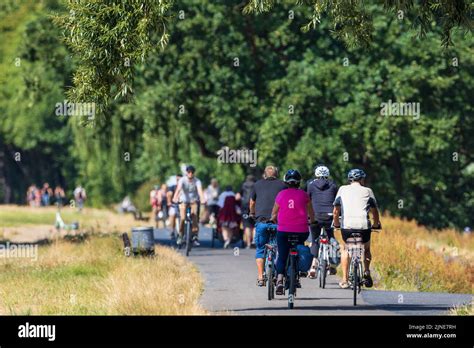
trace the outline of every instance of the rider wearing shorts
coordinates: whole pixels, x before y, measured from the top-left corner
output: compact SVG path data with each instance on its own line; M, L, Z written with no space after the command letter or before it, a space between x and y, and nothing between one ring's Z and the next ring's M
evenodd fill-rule
M334 230L332 226L333 205L338 189L336 185L333 181L328 179L330 175L329 169L323 165L317 165L314 171L315 179L310 182L307 186L307 192L311 200L315 215L316 223L311 230L312 240L311 251L314 258L309 274L309 278L316 278L316 273L318 260L319 246L320 230L324 227L331 244L330 253L330 274L336 274L336 268L339 262L337 254L339 248L337 240L334 237Z
M290 244L288 240L290 236L297 236L298 240L298 244L304 244L309 235L308 216L313 224L314 220L314 211L308 194L303 190L299 188L301 180L301 174L296 170L291 169L285 174L284 181L289 187L282 191L277 195L272 212L272 220L278 222L277 233L277 237L278 257L276 267L277 272L276 295L284 295L284 286L283 282L287 259L290 249Z
M194 175L196 169L192 166L188 166L186 169L186 177L183 177L178 183L173 199L174 202L180 201L179 208L179 212L181 217L179 235L177 242L178 246L183 243L185 215L187 205L189 204L191 209L193 243L195 246L199 246L198 236L199 228L198 223L199 219L198 215L199 205L201 202L205 205L206 201L203 194L201 181L196 177Z
M364 186L365 172L359 169L351 169L348 174L349 185L344 185L339 188L334 202L333 219L334 227L341 228L341 232L344 243L342 250L342 263L343 279L339 284L341 288L348 288L349 256L346 245L347 239L351 237L353 233L361 233L364 246L364 282L366 287L372 287L373 283L370 273L371 252L370 247L371 228L380 228L379 214L375 197L371 189ZM373 214L374 225L370 226L369 211ZM339 224L339 216L341 217Z
M286 189L285 183L277 178L278 174L277 168L273 166L267 166L265 169L263 178L254 184L249 206L251 219L256 221L255 229L256 228L255 238L256 248L256 259L258 275L257 285L261 287L265 285L265 281L263 276L264 266L265 244L268 243L270 236L268 230L270 227L276 229L277 225L267 223L270 219L276 196L281 190Z

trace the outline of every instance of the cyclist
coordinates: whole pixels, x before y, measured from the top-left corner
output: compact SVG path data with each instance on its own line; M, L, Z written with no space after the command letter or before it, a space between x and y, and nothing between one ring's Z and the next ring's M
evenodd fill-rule
M176 216L178 212L178 205L173 203L173 197L176 190L177 185L179 181L182 177L182 174L178 173L175 177L175 182L168 186L167 194L166 192L168 211L169 221L169 225L171 229L171 237L173 240L175 236L176 220Z
M194 246L199 246L198 235L199 230L198 221L199 221L198 212L199 204L201 203L205 204L206 200L203 194L201 181L194 175L195 171L195 167L190 165L186 167L186 177L181 178L177 185L173 198L173 202L178 202L178 197L180 202L179 207L179 212L181 217L179 233L177 244L180 245L183 243L184 227L186 208L187 204L190 204L191 210L192 224L193 242Z
M343 274L343 278L339 285L342 288L349 288L348 279L349 261L349 256L346 244L347 239L354 233L361 233L364 246L364 285L367 287L372 287L373 283L370 273L371 252L370 247L371 228L380 228L380 224L379 213L375 197L371 189L364 186L365 172L360 169L351 169L348 173L348 179L351 184L341 186L338 191L334 202L333 217L333 224L335 228L341 228L342 238L344 242L342 246L342 259L341 261ZM369 211L372 213L374 221L372 227L369 218ZM341 214L341 223L338 221Z
M315 178L307 186L307 192L311 200L313 209L315 213L316 223L311 230L312 240L311 251L314 258L309 274L309 278L315 278L318 265L319 239L321 228L324 227L332 246L331 254L332 256L336 255L338 247L338 243L334 236L334 230L332 226L333 205L336 195L338 189L335 183L328 179L330 175L329 169L323 165L317 165L314 172ZM330 263L330 274L336 274L336 269L338 261L336 257L331 257L330 260L337 263Z
M278 174L277 168L273 166L267 166L264 171L263 179L255 182L251 196L249 208L251 220L256 221L255 229L256 228L255 240L256 244L256 260L258 275L257 284L260 288L265 285L265 280L263 275L264 269L264 263L265 245L269 240L268 228L278 228L274 223L267 223L271 218L271 213L277 194L286 187L285 183L277 178Z
M299 188L302 178L300 173L296 170L290 168L284 176L284 182L288 185L288 189L279 192L276 198L272 212L272 221L278 221L277 234L278 257L276 268L277 272L276 295L284 295L284 288L283 279L290 247L288 240L289 236L296 235L298 238L298 244L304 244L309 235L308 224L308 215L312 224L315 220L314 212L309 195L303 190Z

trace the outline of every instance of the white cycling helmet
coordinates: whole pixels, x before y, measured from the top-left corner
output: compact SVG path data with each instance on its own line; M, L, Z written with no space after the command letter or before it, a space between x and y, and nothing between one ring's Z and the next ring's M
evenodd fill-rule
M328 168L326 166L322 165L318 165L315 169L315 170L314 174L316 178L321 177L326 178L330 176L330 172Z

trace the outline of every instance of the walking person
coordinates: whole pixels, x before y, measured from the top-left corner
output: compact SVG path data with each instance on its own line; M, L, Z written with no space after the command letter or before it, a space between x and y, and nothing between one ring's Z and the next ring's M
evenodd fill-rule
M250 210L250 201L252 193L255 183L255 177L252 175L248 175L245 180L241 187L240 194L241 198L240 200L241 204L242 216L248 216L245 218L243 218L244 240L245 246L247 250L254 244L255 228L254 221L249 218Z
M48 182L47 182L43 184L43 188L41 190L41 205L44 206L49 206L50 204L50 200L53 195L53 192Z
M204 193L207 203L205 212L201 220L201 223L214 223L217 218L219 211L219 206L218 202L219 196L219 187L218 180L212 177L210 184L206 189Z
M224 248L228 248L232 241L236 231L240 224L240 217L241 211L236 199L236 195L232 190L232 186L227 186L224 192L221 193L218 200L218 205L220 209L218 216L218 221L221 228L224 241Z
M166 195L168 214L168 225L170 228L170 237L172 240L176 238L175 232L177 227L176 224L177 217L179 217L179 209L178 204L173 202L173 197L177 187L178 183L182 177L182 174L179 173L173 177L175 179L168 182Z
M64 189L59 185L56 185L55 189L54 190L54 195L56 204L57 204L61 207L62 207L66 200L66 197Z
M82 212L82 210L84 206L85 200L87 199L86 190L79 184L75 189L73 193L77 210L78 212Z

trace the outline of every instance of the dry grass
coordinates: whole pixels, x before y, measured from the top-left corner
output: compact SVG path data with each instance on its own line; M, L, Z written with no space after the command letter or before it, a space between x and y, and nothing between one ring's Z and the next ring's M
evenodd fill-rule
M64 241L56 242L48 246L40 247L38 261L27 259L4 259L0 261L0 314L69 315L186 315L206 314L197 302L203 289L203 283L197 270L184 257L165 247L156 247L157 256L151 259L139 258L125 258L122 253L122 245L119 236L111 236L94 237L81 244L72 244Z
M466 315L473 316L474 314L474 302L470 302L472 303L462 306L454 307L450 312L449 314L454 315Z
M0 234L6 239L19 242L30 242L43 239L53 239L56 235L56 230L54 226L55 220L55 216L57 209L54 207L47 207L35 208L22 206L8 205L2 205L0 208ZM76 221L79 222L80 232L91 233L108 233L129 232L133 226L146 226L150 224L143 221L134 221L132 214L121 215L111 210L86 208L80 213L68 206L61 209L61 215L65 223L69 224Z
M385 216L382 221L384 229L379 233L372 233L373 265L375 272L375 286L380 289L461 293L473 293L474 269L474 237L461 234L453 230L431 231L419 226L415 223Z

